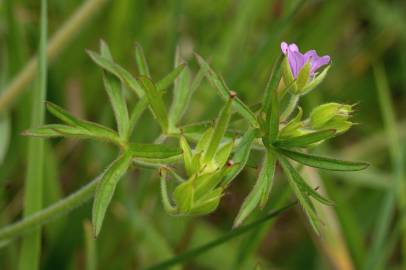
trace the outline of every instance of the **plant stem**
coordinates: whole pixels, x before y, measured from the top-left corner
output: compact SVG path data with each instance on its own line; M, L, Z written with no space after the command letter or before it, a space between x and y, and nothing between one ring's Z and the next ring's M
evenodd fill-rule
M87 0L73 15L54 35L48 44L47 55L48 61L52 62L55 58L73 39L87 21L91 19L96 12L108 1L106 0ZM27 85L34 79L36 72L38 68L38 64L34 56L2 92L0 96L0 112L4 111L22 92Z
M24 209L23 215L26 217L40 210L43 204L44 153L44 140L36 138L30 138L28 147L28 158L27 165L28 165L25 184ZM38 64L39 68L38 75L38 84L33 93L31 113L32 112L31 127L36 127L44 124L45 112L44 103L46 98L47 76L47 57L46 53L47 45L47 0L41 0L40 30L40 34L38 58ZM34 270L39 269L41 253L41 232L40 228L36 228L32 233L24 237L20 251L19 266L19 270Z
M44 224L50 220L57 217L65 214L76 208L82 204L86 201L93 197L96 187L100 177L98 177L74 193L42 210L31 215L15 223L6 226L0 229L0 241L11 239L17 237L33 228L38 227Z
M299 100L300 95L294 95L290 94L289 101L286 108L285 109L281 115L281 121L285 121L289 117L296 107Z

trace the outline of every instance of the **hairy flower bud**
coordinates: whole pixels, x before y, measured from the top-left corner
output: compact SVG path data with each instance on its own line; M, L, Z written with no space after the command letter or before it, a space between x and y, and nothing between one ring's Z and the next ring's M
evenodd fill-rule
M353 124L349 119L353 111L352 106L353 105L334 103L326 103L315 108L312 112L310 116L310 124L312 128L317 130L326 129L336 129L338 134L347 131Z

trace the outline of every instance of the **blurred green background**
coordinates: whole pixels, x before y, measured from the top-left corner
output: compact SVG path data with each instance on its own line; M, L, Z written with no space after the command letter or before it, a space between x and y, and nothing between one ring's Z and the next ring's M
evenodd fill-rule
M334 101L358 105L353 121L359 123L343 136L333 140L319 151L336 157L369 161L373 165L364 172L332 174L308 170L304 172L336 202L335 207L321 207L326 228L320 238L314 235L299 207L287 211L271 222L189 261L183 265L183 269L253 269L258 262L266 269L405 269L406 251L402 248L401 237L406 231L402 222L406 214L399 210L399 184L405 181L406 153L406 2L401 0L284 1L280 0L192 0L151 1L143 0L49 0L48 22L50 40L83 5L88 5L79 24L73 26L67 39L53 47L48 76L47 99L66 108L75 115L114 127L114 118L103 88L100 69L90 60L85 49L97 50L101 38L108 43L116 61L136 75L133 42L138 41L143 47L154 79L159 79L173 68L175 48L179 45L193 72L197 71L193 51L210 60L214 69L222 74L229 85L248 105L257 103L264 89L272 64L280 53L280 41L296 42L304 52L314 47L321 55L330 54L333 62L328 76L321 86L301 101L306 115L318 103ZM101 235L95 243L98 269L141 269L216 238L230 230L236 213L255 180L256 170L247 168L235 181L215 213L201 218L169 217L161 207L157 171L135 169L121 181L111 206ZM30 102L34 81L30 82L13 101L2 105L0 119L0 224L5 225L21 218L26 163L27 139L19 134L30 126ZM45 200L46 206L73 192L98 175L114 156L115 150L108 145L89 141L57 140L46 141ZM0 94L7 90L10 83L36 54L39 35L40 0L1 0L0 5ZM91 211L91 203L85 205L44 227L42 246L41 269L88 269L90 239L85 234ZM195 94L190 109L182 122L214 119L221 101L206 80ZM137 126L134 141L150 142L159 135L159 129L148 111ZM20 244L18 240L0 249L0 269L16 269ZM276 185L271 195L270 210L282 206L287 198L285 178L277 171ZM47 114L47 122L56 121Z

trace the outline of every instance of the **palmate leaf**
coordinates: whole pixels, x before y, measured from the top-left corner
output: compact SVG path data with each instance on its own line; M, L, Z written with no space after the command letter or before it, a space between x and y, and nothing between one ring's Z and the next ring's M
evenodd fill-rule
M205 60L200 56L196 54L196 57L199 64L204 70L207 70L206 76L210 83L218 92L223 99L229 99L230 91L222 78L213 71ZM248 106L244 103L237 97L235 97L233 102L233 106L236 110L239 113L254 127L258 127L258 125L255 114L250 110Z
M370 165L365 162L359 162L347 161L330 158L303 153L285 149L278 149L278 153L279 152L287 157L307 166L323 169L337 171L357 171L365 169Z
M244 201L234 222L234 227L238 227L255 209L259 205L263 207L267 200L271 190L272 184L275 168L276 159L274 154L268 151L264 159L262 167L257 180L253 188Z
M325 130L314 132L300 136L290 138L286 139L280 139L274 142L273 145L277 147L287 148L292 147L305 147L315 143L329 139L335 136L336 134L336 130L332 129L327 129L329 130Z
M112 162L102 175L100 181L97 186L95 193L95 197L93 202L92 217L93 232L95 237L97 237L101 229L105 214L113 196L116 186L120 179L126 172L131 162L131 155L128 153L122 153L116 160Z

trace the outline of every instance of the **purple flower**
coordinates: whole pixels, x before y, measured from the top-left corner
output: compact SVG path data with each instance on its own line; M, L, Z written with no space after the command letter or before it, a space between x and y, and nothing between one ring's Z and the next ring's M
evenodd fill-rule
M281 49L283 54L287 56L293 77L296 79L300 71L306 63L310 61L311 68L310 71L310 77L313 79L316 71L321 67L330 63L330 56L327 55L319 57L315 50L310 50L303 54L299 50L298 46L295 43L289 44L285 42L281 42Z

